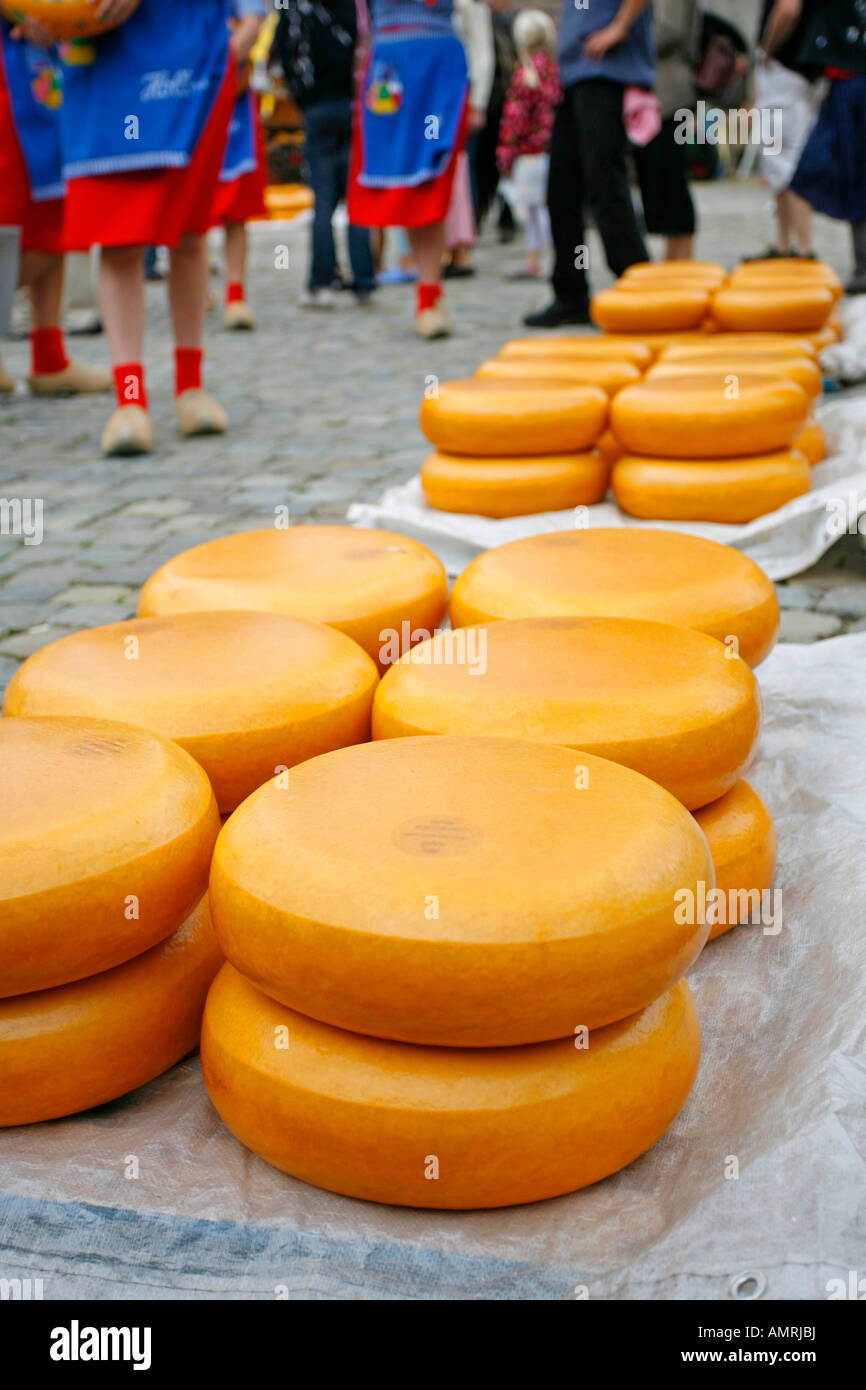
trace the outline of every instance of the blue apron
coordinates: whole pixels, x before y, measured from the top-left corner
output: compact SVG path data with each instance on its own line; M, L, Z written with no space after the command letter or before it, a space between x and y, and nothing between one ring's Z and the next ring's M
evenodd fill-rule
M369 188L412 187L437 177L446 169L457 142L468 90L468 74L463 46L454 34L428 34L396 31L376 36L364 81L361 126L362 161L357 183Z
M257 134L253 113L253 96L252 91L246 90L239 94L234 108L229 130L227 145L219 182L228 183L258 168Z
M11 110L18 140L28 172L31 195L34 201L44 201L64 197L64 187L61 164L60 111L62 100L61 70L55 52L9 38L9 27L5 21L0 21L0 37L9 89Z
M62 136L65 178L78 178L152 169L187 167L211 113L226 71L228 43L227 0L145 0L126 23L91 42L70 44L65 60Z

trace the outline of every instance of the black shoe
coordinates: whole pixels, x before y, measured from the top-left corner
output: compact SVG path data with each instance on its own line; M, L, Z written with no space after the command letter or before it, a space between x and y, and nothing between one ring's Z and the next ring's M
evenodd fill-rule
M855 295L866 294L866 271L860 271L854 273L851 278L846 284L844 289L845 295Z
M574 306L555 300L544 309L527 315L522 319L525 326L536 328L554 328L567 325L577 325L586 326L592 324L588 307Z
M467 278L474 276L476 272L474 266L462 266L449 262L445 267L443 273L443 277L448 279Z

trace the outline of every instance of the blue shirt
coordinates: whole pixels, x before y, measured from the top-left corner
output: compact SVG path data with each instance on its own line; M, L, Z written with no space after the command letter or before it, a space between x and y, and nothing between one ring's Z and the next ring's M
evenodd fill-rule
M634 23L627 39L609 50L601 60L590 59L583 54L583 42L588 35L607 26L615 17L622 0L584 0L584 8L575 8L575 0L563 0L558 57L563 85L567 86L593 78L604 78L627 85L635 85L652 88L655 80L655 56L652 29L651 7L647 6Z

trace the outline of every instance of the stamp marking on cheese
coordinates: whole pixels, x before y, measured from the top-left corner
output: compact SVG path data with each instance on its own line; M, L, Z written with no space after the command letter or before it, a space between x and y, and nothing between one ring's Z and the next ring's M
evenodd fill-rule
M392 840L396 847L407 853L436 857L447 857L466 852L481 843L484 834L476 824L466 819L444 815L431 815L404 822L393 831Z

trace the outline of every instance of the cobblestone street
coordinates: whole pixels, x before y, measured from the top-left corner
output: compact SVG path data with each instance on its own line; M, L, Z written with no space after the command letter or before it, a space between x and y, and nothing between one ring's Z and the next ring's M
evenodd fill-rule
M227 437L181 442L174 423L171 398L171 360L163 285L148 286L150 317L146 361L157 435L154 455L129 461L101 459L98 437L111 404L103 397L44 402L20 392L0 403L0 496L44 499L44 541L27 546L17 537L0 535L0 687L4 686L19 660L49 641L84 626L120 620L134 612L138 587L152 570L175 553L221 533L269 525L277 505L287 505L294 520L342 521L351 501L374 500L385 487L415 474L427 451L416 420L426 375L463 376L520 330L521 314L545 302L546 289L506 279L521 264L521 246L499 247L489 232L476 252L477 276L451 284L448 293L456 332L451 340L424 344L411 333L411 292L404 288L382 288L372 308L359 309L348 294L332 312L309 312L296 307L306 265L307 228L294 224L262 224L254 228L250 291L259 326L251 335L227 334L215 312L210 323L208 382L229 410L233 428ZM812 570L781 586L784 640L807 641L866 627L866 554L847 536ZM760 250L768 235L767 194L757 186L724 182L697 189L702 229L696 254L730 264L741 253ZM816 249L844 275L849 271L847 228L821 220ZM2 343L2 360L18 380L27 373L27 344L22 338ZM73 351L90 361L108 362L103 338L71 338ZM290 270L274 270L274 247L282 242L290 249ZM596 288L611 277L593 272ZM591 257L600 264L598 245L591 241Z

